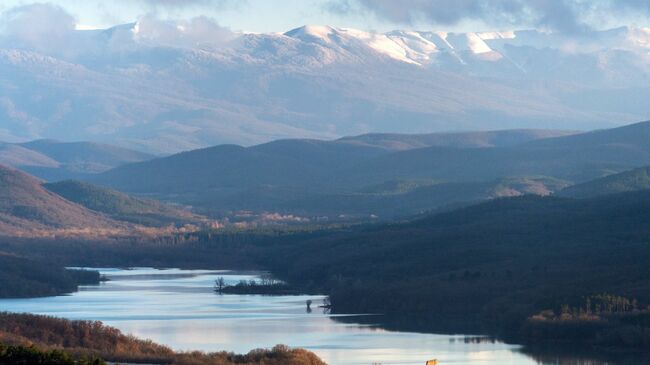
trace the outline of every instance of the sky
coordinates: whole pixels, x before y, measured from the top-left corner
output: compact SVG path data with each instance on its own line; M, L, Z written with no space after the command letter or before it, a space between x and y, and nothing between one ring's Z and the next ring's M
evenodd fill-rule
M78 26L94 28L106 28L114 25L134 22L144 16L153 16L163 19L190 19L197 16L207 16L223 26L235 31L258 32L283 32L307 24L316 24L355 28L373 31L385 31L401 28L424 30L470 31L491 30L529 29L533 28L567 32L580 32L587 29L602 29L625 25L650 26L650 0L54 0L45 2L59 6L74 17ZM0 12L7 12L14 8L35 2L27 0L1 0Z
M328 7L331 1L321 0L268 0L176 1L164 0L160 1L116 0L57 0L48 2L62 7L77 19L78 24L89 27L104 28L119 24L134 22L140 17L153 14L162 18L182 19L202 15L213 18L223 25L236 31L259 32L283 32L307 24L323 24L352 27L371 30L386 30L392 27L383 19L379 19L374 15L361 13L346 15L331 11ZM0 11L5 11L17 6L33 3L33 1L13 0L2 0L0 7Z

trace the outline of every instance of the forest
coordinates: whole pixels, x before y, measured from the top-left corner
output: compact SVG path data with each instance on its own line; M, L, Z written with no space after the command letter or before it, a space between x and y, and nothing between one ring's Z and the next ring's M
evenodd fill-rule
M97 284L100 280L100 274L96 271L82 270L74 270L66 269L53 263L51 260L43 260L37 261L0 253L0 298L17 297L33 297L57 295L70 292L75 291L79 285L84 285Z
M378 313L384 316L368 319L389 328L420 331L489 333L511 341L538 343L559 340L603 347L645 348L649 329L646 309L650 303L650 225L650 192L636 192L582 200L565 198L529 196L500 199L448 212L424 216L400 223L351 226L325 230L318 227L289 231L270 229L251 231L209 231L172 236L151 240L126 239L107 242L77 239L58 243L55 248L49 241L28 239L0 239L0 250L40 260L52 260L68 266L140 266L232 269L264 269L300 291L329 294L333 313ZM588 297L610 295L634 303L635 311L603 315L598 321L570 320L534 321L545 310L561 315L564 307L579 308ZM595 323L605 325L614 336L577 336L585 328L591 328ZM552 328L571 325L580 328L559 339Z

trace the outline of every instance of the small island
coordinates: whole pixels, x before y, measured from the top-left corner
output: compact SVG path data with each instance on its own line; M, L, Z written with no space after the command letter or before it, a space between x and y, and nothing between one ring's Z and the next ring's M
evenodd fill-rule
M234 285L228 285L223 277L220 277L215 280L214 291L219 294L236 294L240 295L244 294L253 295L296 295L300 294L299 292L282 281L274 279L267 275L263 275L259 281L253 280L242 280Z

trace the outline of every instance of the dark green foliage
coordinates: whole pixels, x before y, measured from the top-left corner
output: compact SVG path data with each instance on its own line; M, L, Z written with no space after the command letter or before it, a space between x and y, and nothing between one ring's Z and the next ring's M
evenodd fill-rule
M265 268L301 291L329 293L334 312L357 313L387 313L386 325L402 329L440 330L439 324L445 323L446 329L456 332L460 323L464 330L480 331L485 330L508 337L521 338L525 322L532 316L545 310L558 310L564 304L577 308L584 305L584 298L605 293L618 297L635 298L640 309L650 303L650 192L635 192L585 200L530 196L497 200L404 223L368 225L324 231L207 232L148 241L119 241L106 244L79 241L61 242L54 247L47 241L0 241L0 249L59 260L70 265L131 265L206 268ZM625 330L628 322L607 322L614 325L619 337L636 332ZM631 325L643 333L648 326L642 317Z
M78 285L86 285L99 283L100 277L98 271L72 270L67 270L63 268L44 261L34 261L8 255L0 254L0 298L45 296L56 295L75 291Z
M644 190L650 189L650 167L644 167L617 174L610 175L603 178L572 186L560 191L558 195L570 197L583 198L587 198L611 194Z
M238 294L261 295L296 295L301 294L301 292L282 282L262 283L254 281L241 281L234 285L220 287L215 284L215 292L222 294Z
M71 355L66 352L59 350L42 351L32 346L28 347L22 346L7 346L0 344L0 365L102 365L106 364L103 360L96 358L88 358L74 359Z

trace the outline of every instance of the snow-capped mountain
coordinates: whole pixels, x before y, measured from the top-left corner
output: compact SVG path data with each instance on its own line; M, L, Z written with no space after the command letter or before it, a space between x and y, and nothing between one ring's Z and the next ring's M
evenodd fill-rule
M306 26L283 33L261 34L235 33L203 24L160 25L145 20L104 30L74 31L44 44L0 38L0 140L10 141L40 138L105 141L157 152L170 152L227 142L251 144L284 137L312 137L327 138L367 132L421 132L515 128L549 128L584 129L612 126L649 118L650 106L644 98L650 88L650 28L621 28L574 36L530 30L474 33L457 33L402 30L380 33L324 26Z

